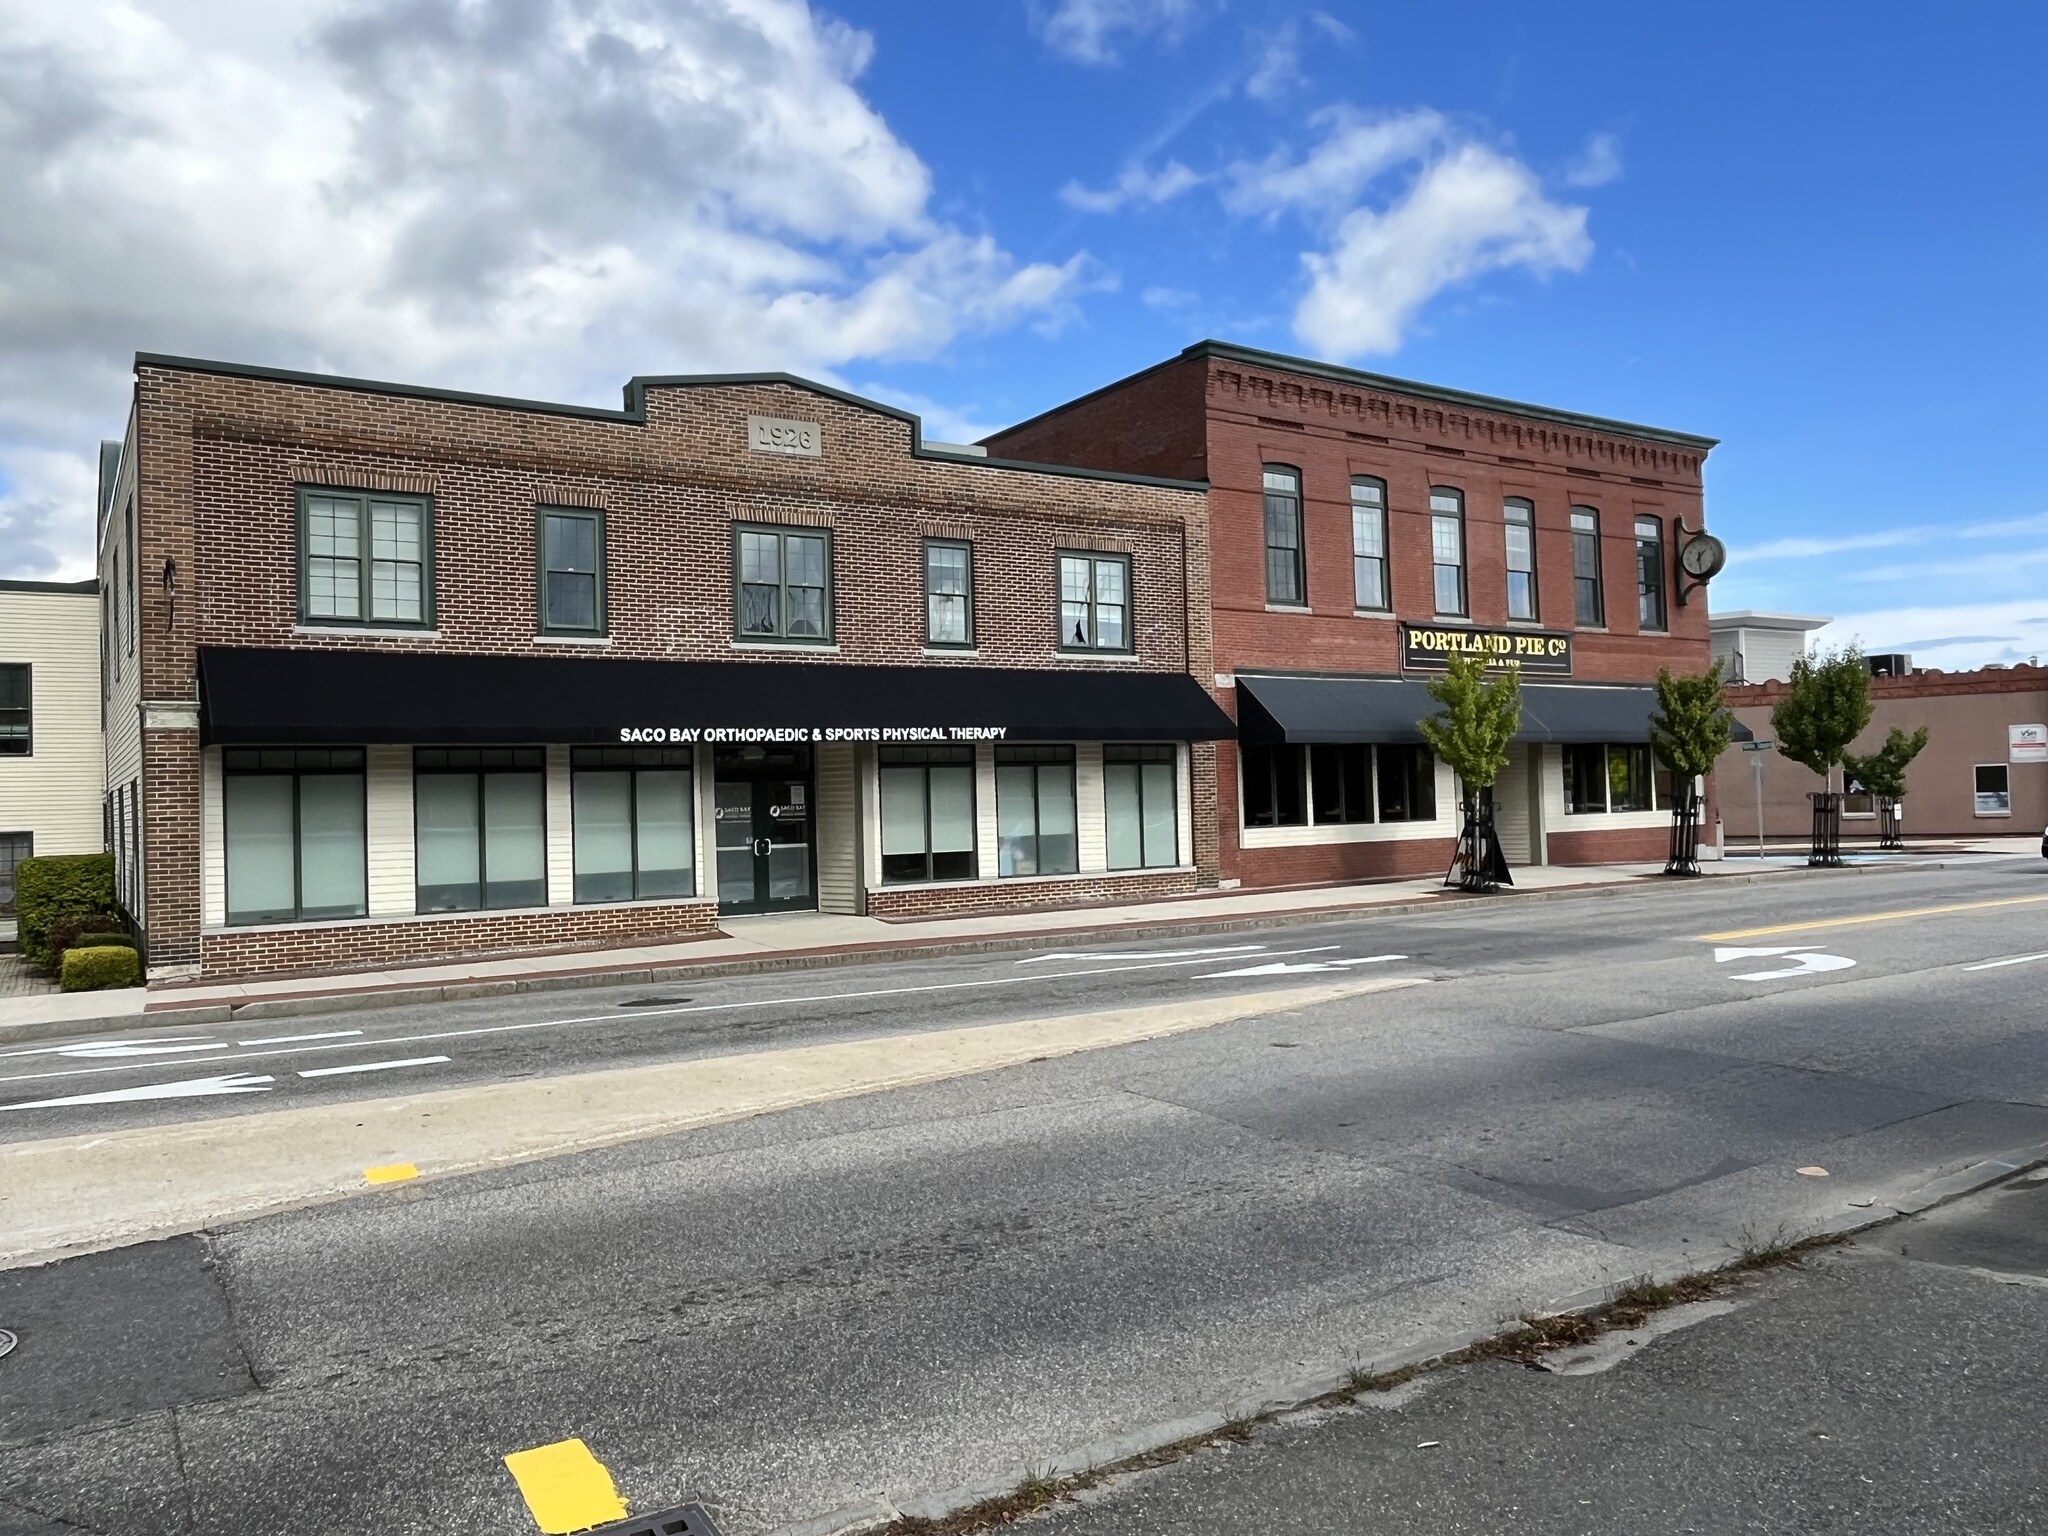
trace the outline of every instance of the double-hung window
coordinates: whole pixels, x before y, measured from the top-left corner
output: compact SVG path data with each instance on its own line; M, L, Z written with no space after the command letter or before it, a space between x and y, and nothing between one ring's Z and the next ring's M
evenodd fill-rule
M1658 777L1654 771L1650 749L1643 745L1605 744L1574 744L1563 747L1566 809L1571 815L1655 810L1659 802ZM1671 792L1667 775L1663 797L1668 798Z
M1503 505L1507 575L1508 616L1511 621L1534 622L1538 617L1535 556L1535 534L1533 522L1533 504L1525 498L1508 498Z
M970 747L884 748L878 749L882 879L888 883L977 878L974 749Z
M1177 786L1176 748L1172 745L1111 745L1104 746L1104 794L1108 869L1171 867L1178 862Z
M831 538L826 530L740 526L735 528L736 634L742 640L825 644L832 639Z
M999 870L1000 877L1068 874L1078 870L1078 847L1074 749L1070 746L999 746L996 750L996 776Z
M1432 487L1430 494L1432 552L1435 612L1445 616L1463 616L1467 612L1464 538L1463 494L1453 488Z
M542 509L538 514L539 629L542 634L599 637L606 632L604 520L599 511Z
M1602 589L1599 521L1597 511L1591 507L1575 506L1570 511L1573 557L1576 623L1582 626L1596 627L1604 625L1604 601Z
M31 756L33 747L32 710L33 689L31 664L27 663L0 663L0 756Z
M578 903L688 897L695 893L695 825L691 750L686 748L572 747L573 898Z
M1639 605L1639 627L1644 630L1663 630L1666 625L1662 523L1657 517L1644 516L1634 519Z
M1301 478L1299 470L1283 465L1264 465L1263 473L1267 602L1278 605L1298 606L1306 604Z
M1354 607L1363 610L1383 611L1391 607L1387 560L1386 492L1384 481L1370 477L1355 477L1351 484L1352 528L1354 583Z
M417 908L420 912L459 911L545 905L547 899L544 760L541 748L416 748L414 787Z
M1061 649L1071 651L1124 651L1132 650L1130 619L1130 562L1128 556L1064 553L1058 556L1060 601Z
M425 498L302 489L299 497L300 617L308 623L428 628L433 618L432 520L430 503Z
M974 643L973 578L972 546L964 542L929 540L924 544L924 571L927 645L934 647L970 649Z
M364 753L361 749L225 749L222 753L223 830L227 921L236 925L360 917L366 913L366 815ZM133 886L132 807L124 807L121 829Z

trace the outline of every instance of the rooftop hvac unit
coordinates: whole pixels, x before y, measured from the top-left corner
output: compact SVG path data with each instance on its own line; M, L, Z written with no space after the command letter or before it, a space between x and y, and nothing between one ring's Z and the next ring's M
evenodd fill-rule
M1868 655L1867 660L1871 675L1877 677L1904 677L1912 674L1911 656L1905 653L1885 653Z

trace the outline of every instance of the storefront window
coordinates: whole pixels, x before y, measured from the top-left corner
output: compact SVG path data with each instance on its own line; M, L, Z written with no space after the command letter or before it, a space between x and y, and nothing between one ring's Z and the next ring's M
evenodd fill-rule
M1570 744L1563 748L1566 810L1573 815L1655 810L1660 803L1669 803L1669 775L1662 775L1665 796L1661 802L1650 749L1642 744Z
M1170 867L1178 863L1176 749L1171 745L1111 745L1104 748L1104 786L1108 868Z
M1379 819L1384 822L1432 821L1436 819L1435 760L1427 746L1381 745L1376 750Z
M1078 868L1078 850L1074 752L1070 746L1018 746L996 748L997 804L1000 877L1075 873Z
M223 751L223 829L228 923L247 924L355 917L366 913L366 827L364 753L359 749L229 749Z
M1304 790L1305 748L1294 744L1245 744L1239 747L1242 768L1244 824L1249 827L1306 825L1307 808Z
M879 748L878 767L881 821L881 864L883 881L891 883L977 878L974 750L970 747L910 748Z
M2007 816L2011 814L2009 768L2004 763L1974 766L1974 815L1979 816Z
M695 844L692 757L689 748L574 748L571 755L574 901L593 902L688 897L695 894L694 859Z
M1310 748L1311 792L1314 820L1318 824L1368 823L1374 820L1372 785L1372 746L1356 744L1318 744Z
M418 911L423 912L477 910L546 905L545 778L541 748L432 749L422 748L415 751L415 847Z

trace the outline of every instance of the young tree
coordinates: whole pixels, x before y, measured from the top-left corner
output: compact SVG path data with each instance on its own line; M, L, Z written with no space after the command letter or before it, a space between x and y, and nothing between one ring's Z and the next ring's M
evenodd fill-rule
M1878 751L1865 757L1844 752L1845 790L1849 780L1874 797L1879 814L1880 847L1890 849L1902 848L1899 807L1906 791L1906 770L1912 760L1924 749L1929 739L1928 727L1922 726L1909 736L1902 728L1894 726Z
M1420 732L1435 754L1451 766L1461 782L1463 822L1451 871L1446 876L1467 890L1491 892L1504 880L1513 883L1492 822L1491 789L1506 765L1509 745L1520 722L1519 674L1510 666L1489 679L1485 657L1450 657L1446 674L1429 682L1427 691L1442 707L1439 713L1418 722Z
M1779 741L1778 751L1823 776L1824 790L1814 795L1810 866L1840 866L1840 798L1832 776L1850 743L1867 727L1874 711L1869 694L1869 672L1860 649L1853 644L1839 651L1809 653L1793 662L1787 697L1772 709L1772 723Z
M1672 835L1666 875L1699 875L1698 850L1701 807L1698 787L1700 779L1712 770L1731 738L1733 719L1725 704L1720 661L1716 661L1705 674L1674 675L1667 667L1660 670L1657 681L1658 710L1650 720L1651 746L1658 759L1671 771L1674 791Z

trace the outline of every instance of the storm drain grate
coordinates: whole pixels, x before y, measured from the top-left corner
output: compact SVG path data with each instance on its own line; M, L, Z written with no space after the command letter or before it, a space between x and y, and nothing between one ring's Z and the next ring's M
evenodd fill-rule
M635 1517L590 1531L585 1536L723 1536L702 1505L693 1503L663 1512Z
M684 996L646 996L621 1001L617 1006L624 1008L634 1008L681 1005L690 1003L692 998Z

